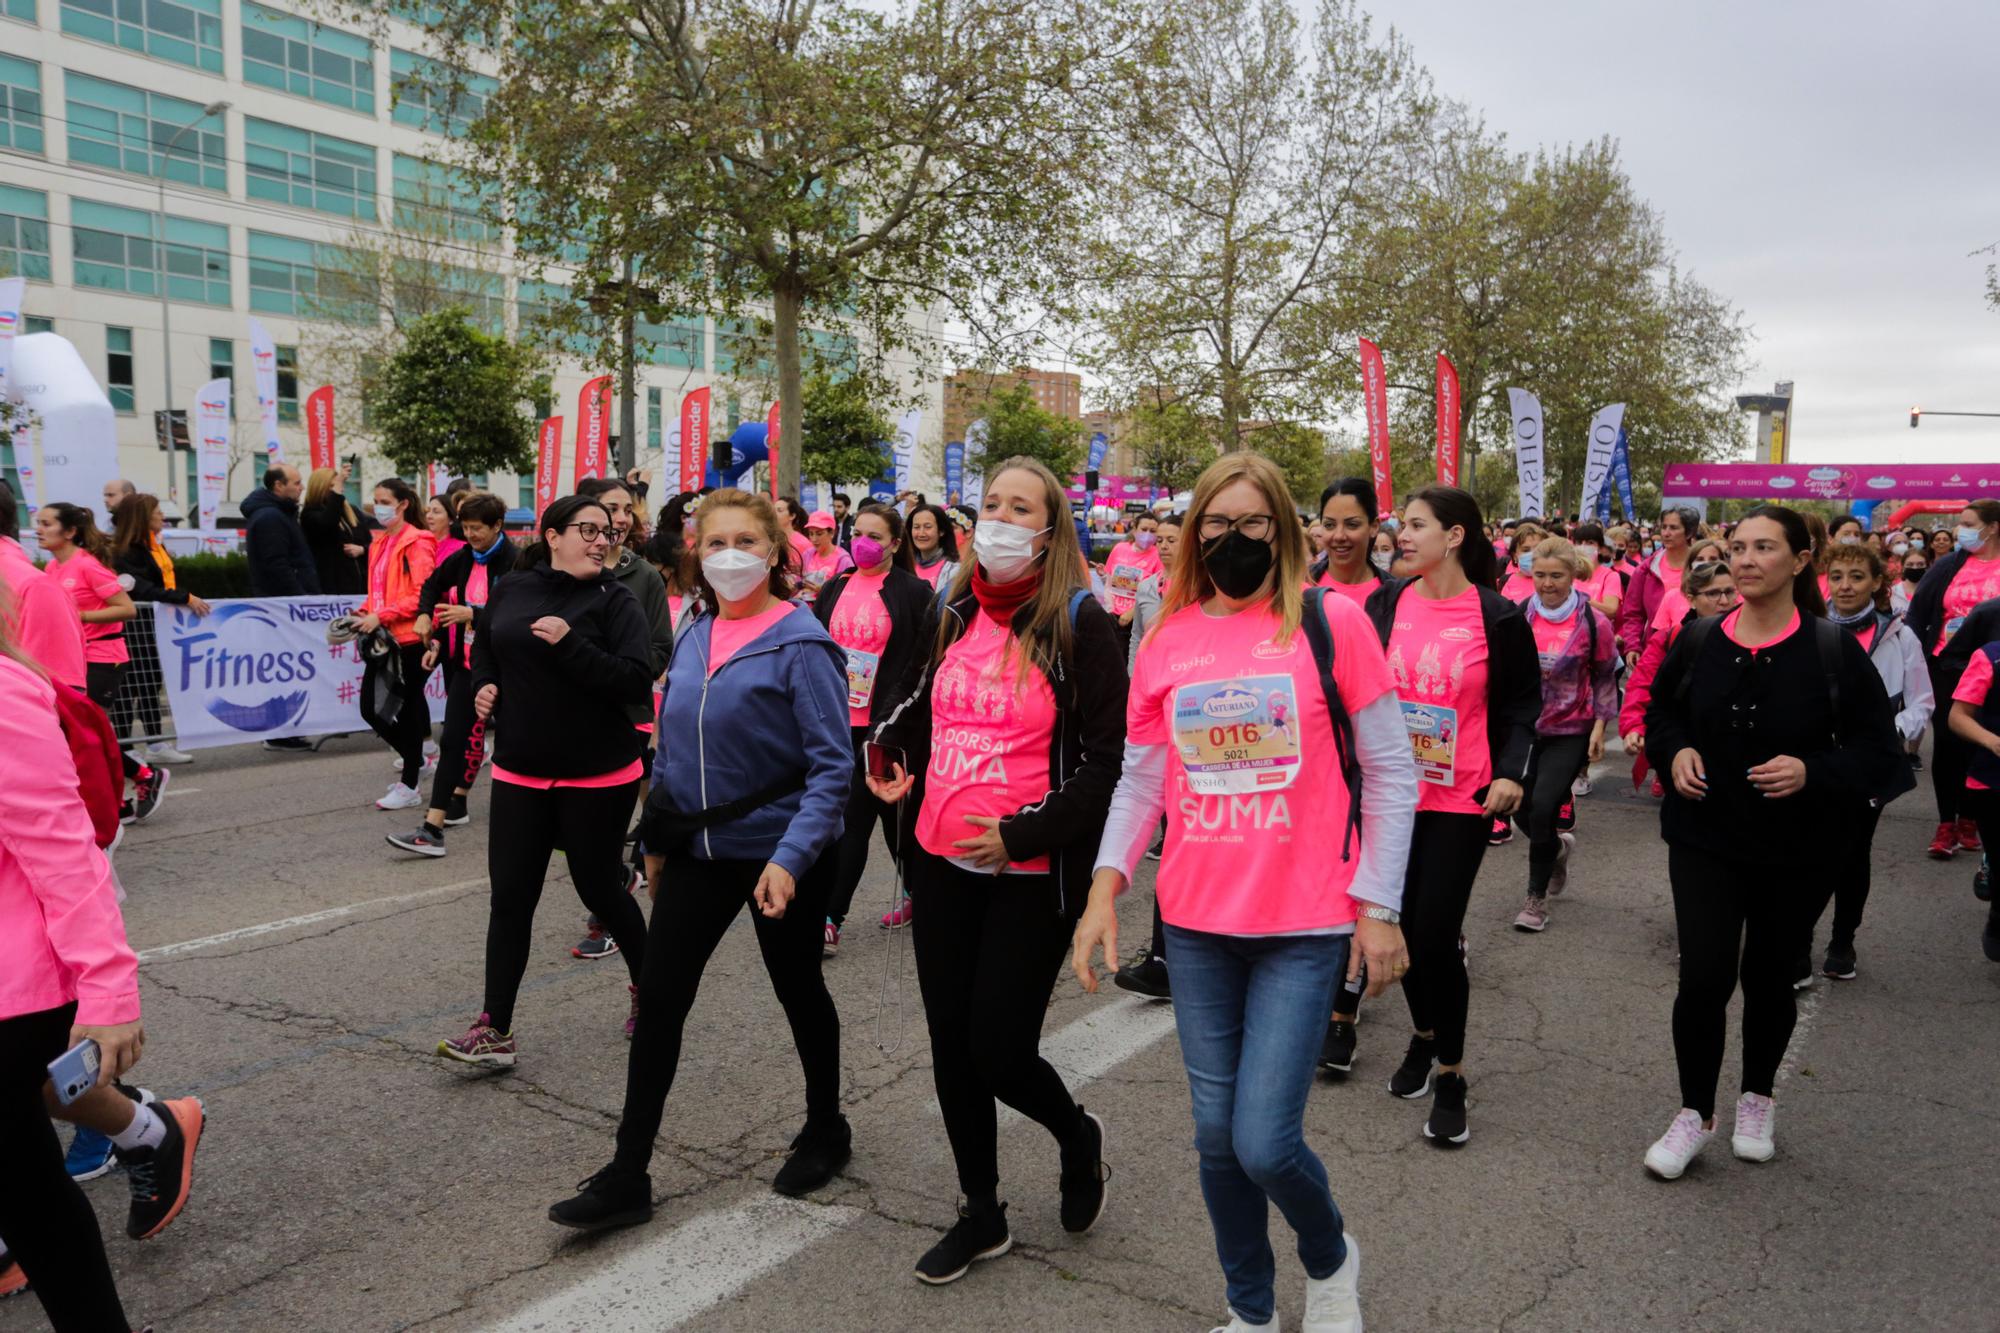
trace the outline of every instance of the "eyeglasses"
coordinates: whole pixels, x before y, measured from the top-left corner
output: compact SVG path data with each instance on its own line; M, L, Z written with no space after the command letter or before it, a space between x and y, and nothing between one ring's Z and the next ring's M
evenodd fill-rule
M600 536L608 536L612 530L609 526L586 521L569 524L562 530L574 531L586 542L596 541Z
M1202 517L1198 530L1204 541L1219 539L1233 529L1254 541L1269 541L1276 527L1273 515L1253 513L1240 516L1233 520L1226 516L1218 514L1207 514Z

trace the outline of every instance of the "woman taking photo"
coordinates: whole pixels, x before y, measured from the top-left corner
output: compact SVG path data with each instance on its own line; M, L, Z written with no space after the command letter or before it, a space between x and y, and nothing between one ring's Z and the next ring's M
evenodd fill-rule
M1180 1042L1190 1087L1203 1194L1226 1283L1232 1331L1274 1327L1274 1264L1267 1232L1272 1203L1292 1226L1306 1271L1306 1328L1359 1328L1358 1250L1333 1199L1325 1168L1303 1139L1303 1120L1322 1023L1338 985L1366 965L1374 994L1404 974L1406 956L1398 923L1417 790L1400 710L1371 624L1349 597L1307 589L1304 535L1280 472L1261 455L1236 451L1210 466L1195 485L1162 619L1142 643L1128 708L1126 761L1106 827L1086 910L1075 932L1073 968L1087 990L1095 991L1094 952L1116 971L1115 895L1125 888L1163 813L1169 825L1157 881ZM1331 646L1331 676L1314 638L1318 634Z
M1604 756L1604 734L1617 712L1617 647L1612 624L1589 603L1579 580L1586 565L1568 540L1549 536L1532 549L1536 595L1526 604L1540 667L1541 711L1535 726L1535 767L1526 799L1525 824L1529 839L1528 899L1512 924L1519 930L1538 934L1548 923L1548 897L1563 893L1576 834L1558 829L1558 813L1570 800L1573 781Z
M987 480L971 559L961 568L932 645L874 737L892 764L890 781L869 777L870 790L891 805L915 796L903 869L913 898L916 963L931 1041L935 1084L964 1199L955 1225L915 1265L918 1280L937 1285L961 1278L973 1262L1005 1254L1012 1242L998 1188L996 1098L1045 1127L1060 1147L1061 1224L1074 1234L1089 1230L1104 1207L1103 1124L1080 1107L1037 1047L1052 990L1088 892L1092 862L1119 769L1125 729L1126 677L1114 619L1086 592L1077 538L1060 482L1041 463L1019 457L997 464Z
M1410 497L1398 540L1401 566L1411 577L1387 581L1365 607L1385 648L1419 778L1420 799L1403 888L1403 929L1411 959L1403 987L1415 1030L1404 1059L1388 1083L1391 1094L1411 1101L1433 1097L1423 1134L1438 1147L1462 1144L1469 1138L1463 1065L1469 986L1459 942L1469 899L1493 821L1514 813L1523 798L1542 701L1535 641L1522 609L1495 591L1495 560L1482 536L1478 502L1458 488L1431 486Z
M1616 622L1621 650L1629 670L1634 665L1654 632L1653 622L1667 588L1677 585L1689 558L1689 544L1701 535L1700 516L1694 508L1682 506L1664 509L1658 532L1659 549L1647 554L1631 573Z
M813 610L844 654L847 704L853 771L838 848L835 877L823 933L823 951L829 958L838 952L842 928L868 860L875 827L880 822L892 859L902 857L902 834L895 810L875 797L866 786L865 743L870 726L885 717L896 702L895 689L936 635L935 595L930 585L910 570L910 556L902 541L903 520L892 507L868 502L854 514L851 547L855 568L837 575L822 589Z
M488 854L491 901L486 947L484 1011L462 1036L439 1042L438 1054L461 1063L512 1067L518 1054L512 1013L530 950L533 920L554 849L563 848L573 886L588 909L605 921L625 955L635 1001L645 953L645 923L636 902L624 891L620 861L626 827L643 774L639 739L626 714L651 693L646 626L635 599L603 570L611 523L607 511L594 499L570 495L551 503L539 522L540 539L521 554L514 573L492 586L481 631L473 636L470 682L475 719L492 724L496 736Z
M955 526L941 506L923 505L913 510L908 519L909 544L913 560L912 571L935 590L950 588L957 572L959 556Z
M137 492L121 501L114 516L113 569L141 610L126 627L127 647L132 665L122 680L113 723L122 734L161 735L159 695L162 678L153 617L146 605L156 603L184 606L198 616L207 616L211 609L207 601L178 587L174 562L157 536L166 526L156 496ZM143 743L133 746L134 756L144 763L183 764L194 757L163 741L150 747Z
M1941 534L1947 549L1935 557L1926 576L1911 595L1907 623L1925 649L1935 699L1952 699L1971 652L1983 645L1961 643L1955 652L1947 648L1974 606L2000 594L2000 500L1973 501L1959 516L1956 527ZM1969 751L1961 736L1948 727L1938 727L1934 738L1931 774L1940 822L1927 852L1933 859L1948 860L1960 849L1977 854L1983 849L1976 822L1960 810Z
M424 766L424 745L430 734L429 708L423 692L429 672L424 663L426 645L416 627L422 588L436 566L436 538L421 524L417 493L401 478L391 477L377 484L372 495L373 515L379 527L368 558L368 593L358 612L358 629L364 637L382 628L395 643L394 654L366 655L360 702L361 716L402 761L398 779L375 804L379 810L403 810L421 807L425 801L417 788ZM384 717L378 705L382 673L394 670L399 683L393 716Z
M327 595L363 595L367 589L366 557L370 538L361 517L343 494L351 467L344 463L337 469L319 468L310 473L299 518L316 569L320 590Z
M1810 530L1799 513L1761 504L1735 525L1730 537L1732 571L1743 605L1720 619L1701 621L1681 634L1661 666L1647 713L1647 749L1672 772L1661 815L1680 951L1679 980L1672 1025L1683 1107L1645 1157L1646 1167L1662 1179L1677 1179L1715 1132L1715 1093L1723 1059L1728 1002L1742 980L1742 1081L1731 1144L1737 1158L1765 1162L1775 1154L1773 1089L1776 1073L1796 1020L1792 968L1816 881L1833 867L1826 835L1865 803L1910 782L1881 680L1857 640L1822 619Z
M1324 555L1314 561L1308 572L1312 585L1329 588L1360 606L1384 577L1372 557L1379 527L1377 495L1370 480L1346 476L1325 487L1320 504Z
M704 609L675 643L659 723L660 747L641 832L654 908L638 996L638 1020L614 1158L548 1214L558 1224L590 1231L651 1219L649 1165L668 1094L676 1077L685 1025L706 963L747 904L764 964L791 1028L806 1080L807 1119L773 1185L780 1194L801 1195L826 1184L851 1155L851 1131L840 1109L839 1019L821 974L821 931L852 768L843 655L809 609L788 600L787 537L773 504L748 492L722 488L703 499L692 536ZM615 858L618 829L614 820L605 844Z

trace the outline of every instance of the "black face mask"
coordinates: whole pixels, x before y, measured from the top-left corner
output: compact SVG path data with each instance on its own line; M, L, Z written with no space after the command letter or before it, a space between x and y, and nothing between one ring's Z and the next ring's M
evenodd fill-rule
M1919 583L1927 571L1923 568L1912 569L1906 566L1903 572L1904 579L1911 583Z
M1202 550L1203 565L1218 590L1226 596L1237 599L1246 598L1258 591L1269 576L1274 560L1274 554L1269 543L1252 539L1233 529L1227 533L1206 543Z

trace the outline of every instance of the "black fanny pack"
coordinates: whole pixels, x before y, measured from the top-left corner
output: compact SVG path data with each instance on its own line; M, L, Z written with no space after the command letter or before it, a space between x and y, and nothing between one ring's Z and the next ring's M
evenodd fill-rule
M661 784L653 787L644 806L638 830L641 849L648 855L672 855L682 852L693 835L702 830L738 819L772 802L803 789L806 775L799 771L736 799L689 813L673 808Z

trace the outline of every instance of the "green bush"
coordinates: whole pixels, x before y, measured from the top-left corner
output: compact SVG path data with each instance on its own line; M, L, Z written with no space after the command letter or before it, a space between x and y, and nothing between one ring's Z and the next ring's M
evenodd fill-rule
M246 598L252 596L247 555L238 552L226 554L202 553L175 557L174 563L177 587L208 600L231 598Z

